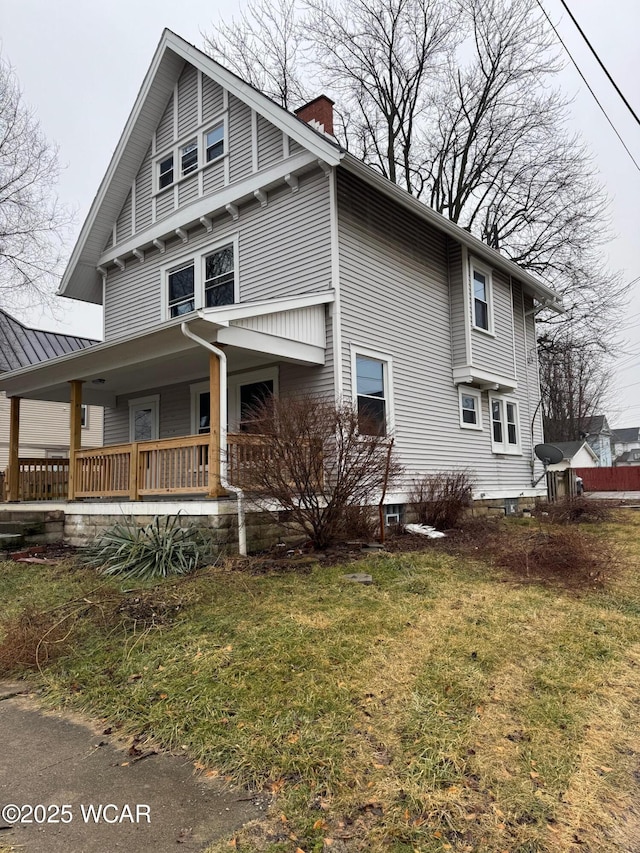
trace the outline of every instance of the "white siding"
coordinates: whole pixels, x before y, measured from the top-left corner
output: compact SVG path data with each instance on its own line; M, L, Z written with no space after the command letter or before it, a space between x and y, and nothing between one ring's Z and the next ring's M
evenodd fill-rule
M472 350L474 367L504 376L515 378L516 374L513 353L513 312L509 280L507 276L494 269L492 273L492 304L494 331L493 336L476 329L472 329ZM473 306L471 298L469 305Z
M258 116L257 126L258 134L258 168L263 169L272 165L283 158L283 153L282 131L269 122L261 116Z
M153 182L152 167L153 164L152 159L151 148L150 146L136 178L135 209L136 232L141 231L150 226L152 222L152 212L151 203Z
M230 94L229 99L228 137L229 140L230 181L234 182L249 176L252 171L252 133L251 108Z
M198 94L197 71L192 65L186 64L178 83L178 137L182 138L198 125Z
M172 93L169 99L166 109L156 131L156 153L160 154L174 142L174 97Z
M221 112L223 108L223 91L222 87L205 75L203 75L202 90L202 106L203 120L205 123L217 117Z
M116 244L131 237L132 229L132 194L130 190L121 212L118 218L116 228Z

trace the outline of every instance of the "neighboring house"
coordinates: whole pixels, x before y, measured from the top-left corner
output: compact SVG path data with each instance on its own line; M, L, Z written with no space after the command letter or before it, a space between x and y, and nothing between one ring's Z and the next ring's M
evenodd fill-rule
M614 458L614 464L617 464L617 458L628 451L640 449L640 427L633 427L631 428L616 428L612 430L612 450Z
M627 467L640 465L640 449L633 449L624 452L615 459L614 464L617 467Z
M228 480L242 485L250 469L248 449L256 437L243 435L247 407L268 393L290 395L304 391L351 399L379 430L393 436L407 479L437 471L469 469L477 479L475 496L500 501L544 494L544 485L532 485L543 470L531 449L542 440L534 321L540 306L561 311L557 293L339 147L332 135L332 102L322 96L292 115L170 31L165 32L72 255L60 288L64 296L104 305L105 341L82 352L9 373L0 382L8 394L39 399L67 399L105 406L105 446L100 453L77 452L70 497L126 499L220 495L218 441L228 453ZM407 493L388 496L391 504L400 504Z
M583 419L580 424L580 437L586 440L597 455L600 462L600 467L611 467L613 459L612 448L612 431L604 415L595 415L588 418Z
M0 373L35 365L47 360L85 349L98 342L85 338L40 330L27 327L0 308ZM42 458L52 458L67 457L69 453L69 403L49 402L42 400L25 400L23 405L19 452L21 457ZM103 444L103 411L100 407L84 406L81 413L82 423L81 434L83 447L94 447ZM10 406L5 394L0 392L0 470L6 469L9 457L9 438Z
M553 442L554 446L560 449L563 454L563 458L561 462L549 465L547 470L554 471L562 471L568 468L580 468L597 467L599 464L599 458L589 445L586 440L571 442Z

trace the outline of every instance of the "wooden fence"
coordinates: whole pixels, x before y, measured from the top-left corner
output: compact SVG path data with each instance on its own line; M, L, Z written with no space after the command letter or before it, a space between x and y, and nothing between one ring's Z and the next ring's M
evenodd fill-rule
M580 468L576 469L576 475L582 478L585 492L600 491L640 491L640 466L628 467L608 467Z

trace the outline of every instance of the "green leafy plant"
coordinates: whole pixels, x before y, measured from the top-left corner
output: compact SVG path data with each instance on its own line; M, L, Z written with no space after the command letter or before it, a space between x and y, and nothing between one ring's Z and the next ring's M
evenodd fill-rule
M181 527L179 516L155 516L152 522L143 526L136 524L132 518L115 525L103 533L87 551L84 558L89 565L97 567L103 575L116 575L126 578L145 580L162 578L172 575L183 575L193 571L211 556L212 544L210 535L197 527Z

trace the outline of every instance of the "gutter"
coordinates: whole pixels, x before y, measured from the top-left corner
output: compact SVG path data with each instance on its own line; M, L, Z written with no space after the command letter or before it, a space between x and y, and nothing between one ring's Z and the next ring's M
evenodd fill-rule
M238 510L238 551L241 556L247 556L244 493L242 489L229 483L226 476L227 467L227 357L223 350L196 335L190 330L187 322L181 322L181 328L182 334L218 357L221 364L220 377L220 482L223 488L236 494Z

